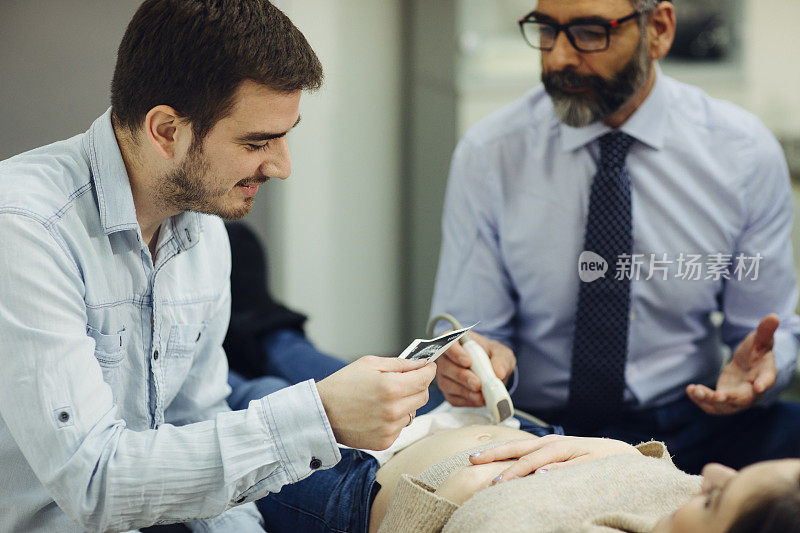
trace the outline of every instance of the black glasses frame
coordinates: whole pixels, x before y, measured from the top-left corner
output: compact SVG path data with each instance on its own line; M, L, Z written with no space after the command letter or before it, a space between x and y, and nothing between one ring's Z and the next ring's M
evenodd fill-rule
M617 19L606 21L576 21L565 24L559 24L554 22L541 20L536 18L535 12L530 13L518 21L519 27L523 37L526 43L533 48L544 51L552 51L554 47L545 48L534 44L529 41L525 33L525 24L533 23L547 26L555 30L554 43L563 30L572 46L578 51L584 53L591 53L604 51L609 49L610 43L610 35L612 30L618 27L623 23L636 18L640 16L642 12L636 11L628 15ZM578 46L570 28L574 26L584 26L586 25L592 25L603 27L606 33L606 42L603 48L589 50L585 50Z

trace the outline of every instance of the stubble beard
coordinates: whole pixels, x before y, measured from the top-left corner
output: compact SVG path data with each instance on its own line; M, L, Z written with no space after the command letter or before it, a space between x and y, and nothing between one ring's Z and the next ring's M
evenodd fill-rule
M652 65L644 39L642 38L636 51L630 61L610 81L596 75L584 76L568 70L542 74L542 82L553 103L557 117L565 124L572 127L584 127L596 122L601 121L618 110L641 88L648 79ZM592 88L584 94L568 94L560 89L564 87L574 88L588 86Z
M252 209L254 202L254 197L243 198L242 203L235 206L226 206L223 201L230 191L222 189L213 189L206 183L210 167L205 159L201 146L192 146L180 167L163 177L162 184L156 194L158 202L166 209L173 212L194 211L218 216L226 220L238 220L245 217Z

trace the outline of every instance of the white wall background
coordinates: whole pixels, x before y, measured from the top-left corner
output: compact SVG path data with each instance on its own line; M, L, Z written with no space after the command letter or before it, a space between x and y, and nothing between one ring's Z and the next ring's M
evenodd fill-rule
M759 116L778 136L795 137L800 136L800 38L798 38L797 23L800 19L800 0L748 0L744 20L745 37L750 44L745 48L745 63L747 90L747 101L742 103Z
M400 0L279 0L278 4L303 32L321 59L325 72L325 85L319 93L305 96L301 104L302 123L289 137L294 162L292 176L285 183L269 183L248 220L268 239L273 261L272 286L283 300L311 316L307 332L325 350L349 358L367 353L386 354L402 349L398 326L400 318L400 217L401 55Z
M116 57L116 51L125 29L140 0L6 0L0 0L0 159L48 143L63 139L85 131L96 117L103 113L109 105L110 83Z

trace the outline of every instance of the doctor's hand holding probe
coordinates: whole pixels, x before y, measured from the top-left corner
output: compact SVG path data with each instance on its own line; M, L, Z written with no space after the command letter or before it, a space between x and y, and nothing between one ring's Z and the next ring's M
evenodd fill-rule
M468 332L436 361L437 369L436 377L438 386L449 403L458 407L477 407L486 406L493 421L498 423L514 414L514 408L506 388L516 365L516 358L509 348L500 343L473 332ZM446 313L433 318L429 324L429 335L431 335L438 320L447 320L455 330L462 327L456 319Z

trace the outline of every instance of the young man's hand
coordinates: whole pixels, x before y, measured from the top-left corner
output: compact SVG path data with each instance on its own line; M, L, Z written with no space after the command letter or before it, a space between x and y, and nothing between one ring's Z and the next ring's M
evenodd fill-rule
M779 317L774 314L769 314L761 320L756 330L752 331L737 347L730 362L724 367L717 381L716 390L697 384L691 384L686 387L687 396L707 413L714 415L723 415L735 413L749 408L759 401L765 392L774 385L777 375L777 370L773 352L774 334L779 324Z
M337 442L353 448L380 450L388 448L395 440L403 428L409 424L417 409L428 402L428 387L435 376L436 365L420 360L413 361L391 357L365 356L317 383L318 391Z
M455 342L436 362L437 368L437 384L448 402L455 406L477 407L485 405L485 401L481 392L481 381L477 374L470 370L471 363L471 357L459 342ZM474 332L469 332L470 337L478 343L486 352L489 357L494 371L498 378L506 384L516 365L516 359L511 349L500 343L489 339Z

